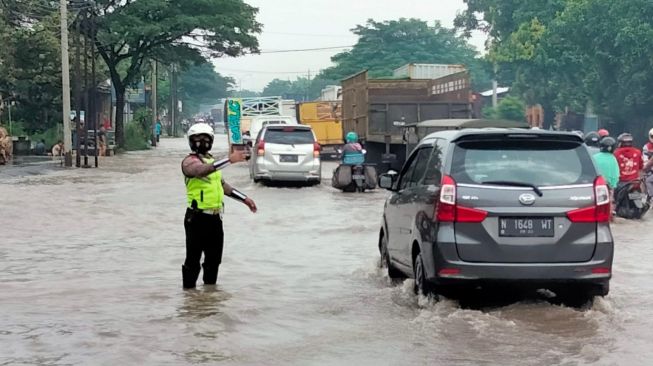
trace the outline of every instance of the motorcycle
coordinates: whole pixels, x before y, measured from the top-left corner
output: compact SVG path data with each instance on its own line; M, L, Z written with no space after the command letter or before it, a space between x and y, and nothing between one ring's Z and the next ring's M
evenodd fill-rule
M614 194L616 206L616 215L626 219L641 219L646 212L650 209L650 200L649 193L647 192L645 183L643 179L638 179L633 181L621 184L616 188Z
M364 152L359 155L357 154L345 156L342 163L334 170L332 181L332 186L345 192L363 192L375 189L377 185L377 173L374 165L364 163Z

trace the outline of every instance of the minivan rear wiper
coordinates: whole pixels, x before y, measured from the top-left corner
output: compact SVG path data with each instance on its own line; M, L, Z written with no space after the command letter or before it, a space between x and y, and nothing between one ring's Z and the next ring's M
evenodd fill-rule
M543 196L543 192L535 185L530 183L521 182L507 181L485 181L481 183L483 184L496 185L508 186L525 187L532 188L535 193L539 196L541 197Z

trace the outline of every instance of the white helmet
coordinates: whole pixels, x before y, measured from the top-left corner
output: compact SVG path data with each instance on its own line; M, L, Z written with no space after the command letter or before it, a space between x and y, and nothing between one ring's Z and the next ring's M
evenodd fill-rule
M187 133L188 138L191 138L192 136L204 134L210 136L212 140L214 137L214 132L213 128L209 125L205 123L196 123L190 127Z
M653 127L649 132L649 140L652 144L653 142Z

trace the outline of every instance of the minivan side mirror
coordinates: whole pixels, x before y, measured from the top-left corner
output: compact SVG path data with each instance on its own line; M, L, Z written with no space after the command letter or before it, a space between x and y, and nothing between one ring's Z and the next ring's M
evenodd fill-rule
M380 175L379 178L379 186L387 190L394 191L395 189L395 184L398 178L398 173L395 171L391 170L386 173Z

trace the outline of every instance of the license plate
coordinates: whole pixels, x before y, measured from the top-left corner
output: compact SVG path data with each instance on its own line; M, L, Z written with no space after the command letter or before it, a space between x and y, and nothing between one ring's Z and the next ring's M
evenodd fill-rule
M365 179L365 176L363 175L354 175L353 174L352 179Z
M553 218L500 218L499 223L499 235L505 237L554 237L554 222Z
M643 194L639 192L633 192L628 194L630 200L642 200L643 198Z
M280 155L280 162L291 163L297 163L298 161L298 156L296 155Z

